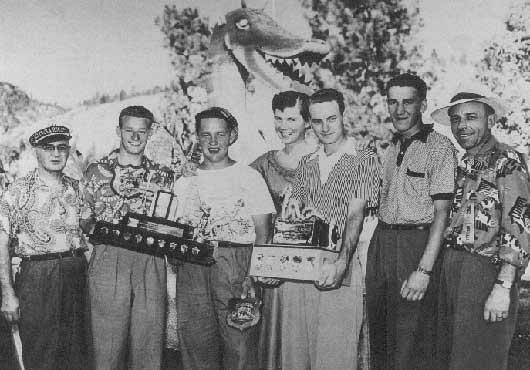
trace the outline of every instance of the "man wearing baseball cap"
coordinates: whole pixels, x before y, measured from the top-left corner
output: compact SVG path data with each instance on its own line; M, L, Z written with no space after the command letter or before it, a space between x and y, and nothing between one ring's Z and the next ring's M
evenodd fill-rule
M522 155L503 143L498 142L491 132L496 120L504 115L506 110L498 99L468 92L460 92L453 97L448 105L433 112L431 117L438 123L451 126L452 133L460 145L466 152L459 164L457 175L456 193L452 204L449 225L444 234L447 248L444 254L440 287L437 349L439 369L500 370L507 368L508 354L515 327L518 302L518 281L528 261L530 251L528 237L530 231L528 173Z
M67 127L53 125L37 131L28 139L33 148L38 162L37 169L15 181L3 195L0 202L0 283L2 295L1 313L10 324L19 323L25 369L89 369L85 329L86 285L87 262L84 256L86 243L79 226L80 194L77 180L68 177L62 173L68 159L70 132ZM22 261L15 285L12 278L11 256L18 256Z

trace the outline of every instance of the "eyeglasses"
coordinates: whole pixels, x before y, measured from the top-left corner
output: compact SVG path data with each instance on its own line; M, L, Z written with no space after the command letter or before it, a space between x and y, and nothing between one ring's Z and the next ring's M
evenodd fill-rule
M71 146L64 144L55 145L51 144L42 144L37 147L42 148L45 152L49 153L53 153L56 149L60 154L65 154L69 152Z

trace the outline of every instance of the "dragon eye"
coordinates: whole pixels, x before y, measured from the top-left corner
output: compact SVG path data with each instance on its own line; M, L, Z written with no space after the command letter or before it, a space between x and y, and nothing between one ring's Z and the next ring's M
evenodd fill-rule
M250 25L248 19L244 18L236 22L236 26L238 29L245 30L249 29Z

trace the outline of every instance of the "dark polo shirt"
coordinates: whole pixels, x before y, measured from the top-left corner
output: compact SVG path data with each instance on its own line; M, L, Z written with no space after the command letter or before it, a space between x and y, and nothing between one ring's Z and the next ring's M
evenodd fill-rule
M417 224L432 223L434 215L434 200L441 199L452 199L455 187L455 178L457 163L456 150L449 138L433 130L433 125L422 125L420 131L408 139L395 135L383 158L383 178L381 191L379 217L381 221L390 224Z

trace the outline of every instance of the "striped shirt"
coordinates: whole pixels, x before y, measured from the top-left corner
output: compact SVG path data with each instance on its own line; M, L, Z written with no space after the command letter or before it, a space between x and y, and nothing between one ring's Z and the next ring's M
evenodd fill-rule
M386 152L383 161L383 181L381 191L381 202L379 212L380 221L390 224L417 224L432 223L434 216L434 199L452 199L455 187L455 178L457 162L455 149L449 138L433 130L432 125L423 125L420 131L408 140L400 140L395 137Z
M304 208L312 208L328 223L336 225L342 233L347 216L349 202L353 199L365 199L368 203L367 208L372 210L377 208L379 196L380 174L380 167L375 154L371 149L364 149L356 150L352 148L348 150L342 150L335 160L328 162L331 169L326 179L321 178L321 165L326 162L320 160L319 156L325 156L323 149L303 157L297 170L296 177L293 187L293 198L301 202ZM352 140L348 140L344 146L351 144ZM328 173L324 168L323 172Z

